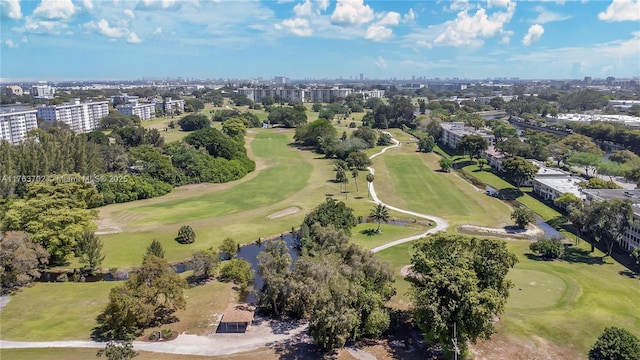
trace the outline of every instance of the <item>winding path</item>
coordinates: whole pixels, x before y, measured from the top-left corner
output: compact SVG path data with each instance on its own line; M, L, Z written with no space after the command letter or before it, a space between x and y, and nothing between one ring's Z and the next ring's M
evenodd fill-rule
M421 234L401 239L373 248L371 251L375 253L400 244L413 241L434 233L445 230L449 225L447 221L441 218L398 208L387 204L381 201L376 194L373 182L368 184L370 193L375 203L384 205L388 208L395 211L435 222L436 226ZM401 146L401 143L392 137L392 140L395 144L384 148L379 152L369 157L372 159L392 148ZM375 174L375 169L368 167L368 170L373 174Z
M218 334L211 336L205 336L181 334L174 340L167 342L151 342L133 341L134 350L187 355L227 355L240 352L248 351L292 338L301 335L307 328L307 324L297 324L286 331L282 332L270 331L267 325L254 329L248 334ZM375 253L393 246L419 239L427 235L445 230L448 226L448 222L441 218L394 207L381 201L376 194L373 182L368 184L370 194L376 204L381 204L394 211L429 220L435 222L436 226L421 234L397 240L377 247L371 250ZM0 340L0 349L37 348L104 348L105 344L101 342L76 340L68 341L26 342ZM394 145L388 146L370 157L372 159L392 148L401 146L400 142L393 138ZM370 354L360 350L358 358L369 358ZM371 167L367 168L374 175L376 171ZM353 348L349 350L356 352Z

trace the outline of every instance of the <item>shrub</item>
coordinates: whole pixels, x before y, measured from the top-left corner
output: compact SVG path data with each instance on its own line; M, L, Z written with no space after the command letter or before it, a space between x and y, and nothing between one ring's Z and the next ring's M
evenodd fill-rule
M162 337L166 339L170 339L172 337L173 333L171 329L163 329L162 331L161 329Z
M248 286L252 278L251 268L249 263L247 261L240 259L232 259L225 263L220 272L220 276L223 281L232 281L242 289L246 289Z
M589 353L589 360L640 360L640 340L627 330L622 328L614 327L608 327L603 332L593 346Z
M516 225L521 228L525 229L529 223L535 222L535 213L530 209L526 207L521 207L516 209L515 209L511 215L511 219L513 219Z
M352 122L354 121L350 122L349 127L350 128L356 128L357 126L356 122Z
M179 229L178 236L176 239L179 242L183 244L189 244L194 243L196 238L196 234L192 228L188 225L184 225Z
M227 259L231 259L235 256L238 251L239 248L237 243L232 239L228 237L224 239L222 244L220 245L219 250L227 256Z
M564 246L560 239L555 238L553 239L543 239L530 244L530 250L546 258L561 258L564 254Z
M68 277L66 273L62 273L56 277L56 281L59 282L67 282L69 281Z

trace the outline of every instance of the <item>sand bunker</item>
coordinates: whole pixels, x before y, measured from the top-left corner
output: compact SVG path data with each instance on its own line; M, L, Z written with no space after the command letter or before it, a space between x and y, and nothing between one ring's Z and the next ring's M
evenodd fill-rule
M494 228L482 227L471 225L463 225L458 228L462 231L487 234L504 235L512 236L510 237L527 238L535 237L545 234L540 228L536 227L530 228L525 230L513 227L514 228Z
M301 209L298 207L290 207L283 210L270 214L267 218L272 219L274 219L298 213Z

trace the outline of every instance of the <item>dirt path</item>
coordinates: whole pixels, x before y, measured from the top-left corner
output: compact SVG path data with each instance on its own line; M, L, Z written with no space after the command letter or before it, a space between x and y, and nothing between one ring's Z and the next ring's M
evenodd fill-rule
M233 354L272 345L296 336L306 331L308 324L295 322L283 323L266 319L258 325L253 326L244 334L216 334L208 336L181 334L174 340L166 342L151 342L133 341L135 350L163 353L213 356ZM0 348L4 349L21 348L102 348L106 345L100 342L90 341L60 341L38 342L23 342L0 340Z

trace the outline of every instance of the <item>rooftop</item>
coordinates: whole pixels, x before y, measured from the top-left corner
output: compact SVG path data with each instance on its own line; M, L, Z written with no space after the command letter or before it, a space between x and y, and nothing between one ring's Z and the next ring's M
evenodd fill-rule
M230 303L227 307L220 322L235 323L243 323L245 322L250 323L253 321L253 317L255 309L255 307L245 303Z
M556 176L554 177L536 177L535 180L556 190L561 193L571 193L577 197L582 198L582 194L581 189L578 185L579 182L584 181L583 177L577 176L566 176L560 177Z

